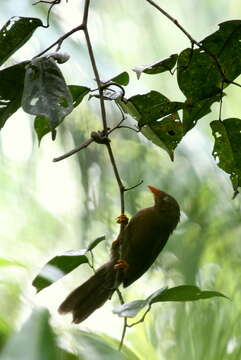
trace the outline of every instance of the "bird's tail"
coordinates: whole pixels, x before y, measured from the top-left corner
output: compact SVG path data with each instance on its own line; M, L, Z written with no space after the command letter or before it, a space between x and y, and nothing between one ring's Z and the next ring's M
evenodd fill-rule
M98 308L102 306L111 296L115 290L119 283L116 278L117 273L113 266L113 262L110 261L99 268L93 276L91 277L84 283L71 292L58 309L60 313L64 314L65 313L72 312L73 318L73 323L79 323L84 320Z

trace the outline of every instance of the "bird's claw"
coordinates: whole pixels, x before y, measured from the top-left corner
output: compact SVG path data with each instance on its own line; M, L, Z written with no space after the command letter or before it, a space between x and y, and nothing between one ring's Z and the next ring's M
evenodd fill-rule
M116 222L119 224L122 224L127 225L129 220L127 216L124 214L122 214L116 218Z
M117 260L116 264L113 266L115 270L121 269L125 269L129 267L129 265L125 260L121 259L120 259L118 260Z

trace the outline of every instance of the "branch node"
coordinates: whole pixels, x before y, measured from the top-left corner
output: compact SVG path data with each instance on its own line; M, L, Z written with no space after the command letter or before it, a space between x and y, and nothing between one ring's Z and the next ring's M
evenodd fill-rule
M93 140L95 142L99 144L105 144L105 145L109 143L110 143L111 140L108 138L108 134L103 130L104 131L92 131L90 135L90 136ZM111 129L107 128L108 131Z

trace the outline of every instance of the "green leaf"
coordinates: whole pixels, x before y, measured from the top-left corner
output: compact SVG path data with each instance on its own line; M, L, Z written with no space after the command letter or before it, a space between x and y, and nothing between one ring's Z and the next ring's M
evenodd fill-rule
M198 120L202 118L206 115L211 112L211 108L210 108L214 102L218 102L221 98L220 94L214 96L213 97L202 100L196 101L194 103L190 103L188 99L185 103L185 106L183 110L183 123L184 133L185 133L192 129L196 124ZM224 96L224 94L221 95Z
M73 104L74 108L78 106L82 101L85 96L90 92L90 88L83 86L73 85L69 85L68 87L72 96L73 100Z
M151 298L150 304L157 303L157 302L176 301L180 302L187 301L194 301L216 297L223 297L228 299L226 296L219 292L215 291L202 291L199 287L190 285L182 285L169 289L165 289L159 294L157 294Z
M98 244L104 240L105 240L105 236L101 236L95 239L95 240L90 243L87 249L87 251L90 251L94 249Z
M51 129L48 118L45 117L40 115L35 118L34 123L34 127L38 137L39 143L40 144L42 138L51 131ZM73 85L69 85L68 87L72 96L73 102L73 106L74 108L78 106L81 102L86 94L88 94L90 90L90 88L82 86Z
M88 259L86 255L89 251L93 250L99 243L105 240L105 236L100 236L91 242L86 249L77 250L73 250L67 251L51 259L42 269L36 278L32 282L33 286L37 289L37 293L38 292L49 286L61 278L66 275L80 265L85 263L89 263Z
M0 128L2 128L7 120L12 114L16 112L21 105L22 94L24 85L25 69L26 65L30 62L27 61L20 63L0 71Z
M124 112L129 114L136 120L141 131L148 139L168 152L169 156L173 161L173 151L182 138L183 134L183 129L182 124L177 113L177 110L181 109L186 105L181 102L171 102L167 97L156 91L152 91L146 94L133 96L127 100L123 101L118 100L117 102L121 107Z
M213 155L216 160L219 167L229 174L233 187L235 196L238 192L238 189L241 185L241 120L237 118L229 118L222 121L214 121L210 124L215 141L213 151Z
M50 129L54 135L54 130L73 109L73 100L70 91L67 86L60 70L53 59L50 57L42 57L33 60L27 67L25 77L24 89L22 101L22 108L28 113L35 115L41 115L48 119Z
M166 117L160 121L156 121L153 125L144 126L140 129L144 136L155 144L160 147L164 149L169 155L173 162L174 156L174 150L183 137L183 125L179 118L178 113L173 114Z
M32 284L36 288L38 292L43 289L55 282L73 270L81 264L88 263L88 259L85 255L88 250L84 249L82 250L75 250L67 251L60 255L53 258L43 267L38 276L34 279Z
M50 132L51 132L51 129L48 118L44 117L46 116L36 116L34 122L34 128L38 138L39 146L43 137ZM53 131L52 134L52 139L55 140L56 135Z
M188 48L181 52L178 58L177 69L177 78L178 84L181 90L189 101L189 103L194 103L197 101L205 99L210 98L220 93L222 88L222 77L217 67L213 58L202 50L200 49L195 49L195 50Z
M178 57L177 72L177 79L180 88L189 101L191 103L213 97L221 92L222 87L224 88L229 85L225 81L222 86L223 79L222 72L227 80L232 81L241 73L241 60L240 56L241 50L241 20L233 20L219 24L219 30L210 35L200 42L202 48L196 49L194 50L189 48L184 50Z
M128 85L129 81L129 74L127 72L123 72L118 75L114 77L107 81L107 83L112 82L114 82L120 85L124 86Z
M129 348L124 344L120 353L117 349L118 349L119 341L108 336L104 335L100 336L100 335L88 332L83 331L79 331L75 333L75 338L77 343L81 344L82 351L81 354L83 360L97 359L100 360L140 360L138 356Z
M56 337L52 329L49 324L49 312L45 310L34 313L24 325L22 329L14 334L7 343L3 349L1 353L1 360L8 360L12 359L17 360L59 360L61 355L60 351L57 347L56 342Z
M167 71L171 71L174 66L175 66L178 56L178 54L174 54L169 57L163 60L156 62L152 64L136 66L133 70L137 75L137 79L139 79L142 73L151 74L151 75L156 74L158 74Z
M40 19L36 18L20 17L15 16L15 17L10 18L0 31L0 65L2 64L15 52L29 40L36 28L43 25Z
M164 288L159 289L152 294L144 300L138 300L123 304L114 309L114 313L115 313L122 317L134 317L144 308L158 302L166 302L175 301L179 302L190 301L196 301L202 299L206 299L214 297L221 297L228 298L220 292L212 291L204 291L200 290L197 286L187 285L181 285L183 286L178 286L170 289Z
M122 107L123 111L129 114L137 120L139 128L143 126L143 125L152 124L157 120L163 117L171 114L182 108L183 108L184 104L180 102L172 102L166 97L160 93L156 91L151 91L146 94L140 95L136 95L128 99L127 102L119 101L118 103Z
M240 58L241 50L241 20L231 20L219 24L219 30L202 40L201 43L205 49L207 49L216 56L219 63L225 75L228 80L233 81L237 76L241 74L241 56Z

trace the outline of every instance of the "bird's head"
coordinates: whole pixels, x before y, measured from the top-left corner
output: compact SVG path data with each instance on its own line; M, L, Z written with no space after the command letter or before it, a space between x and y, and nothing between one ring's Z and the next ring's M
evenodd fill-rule
M154 205L161 213L166 212L170 215L170 217L176 218L178 223L180 216L180 209L178 204L176 200L170 195L165 192L154 187L149 185L148 187L153 194L155 203L155 205Z

